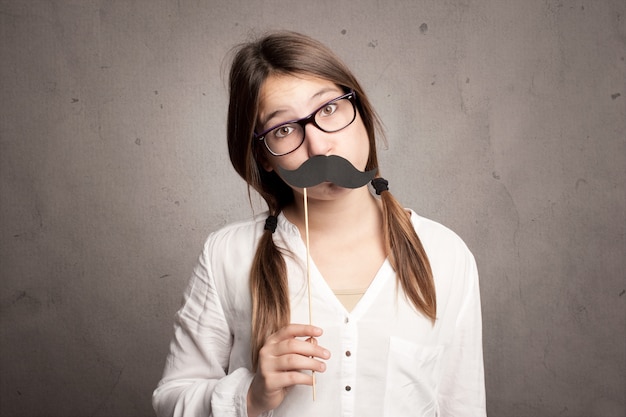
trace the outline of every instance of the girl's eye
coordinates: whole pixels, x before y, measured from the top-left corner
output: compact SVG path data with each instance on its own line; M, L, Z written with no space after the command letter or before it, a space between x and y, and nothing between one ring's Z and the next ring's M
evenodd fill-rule
M337 109L337 104L335 103L329 103L320 110L319 113L322 116L329 116L333 114Z
M289 125L284 125L277 128L273 131L272 132L273 137L277 138L278 139L284 138L292 133L295 129L293 126Z

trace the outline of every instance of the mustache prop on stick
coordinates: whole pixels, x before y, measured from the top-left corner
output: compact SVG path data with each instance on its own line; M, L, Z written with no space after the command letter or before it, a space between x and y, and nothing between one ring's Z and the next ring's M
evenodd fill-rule
M310 158L295 170L287 170L279 166L278 169L281 177L289 184L296 187L305 188L311 187L324 182L330 182L345 188L358 188L365 185L373 179L377 171L377 168L363 172L354 167L349 161L339 156L335 155L326 156L322 155L318 155Z
M307 188L326 182L330 182L338 186L351 189L362 187L372 180L376 174L377 168L364 172L360 171L347 160L339 156L333 155L330 156L318 155L310 158L295 170L286 170L278 165L278 170L282 179L292 186L296 187L303 188L304 208L305 238L307 259L306 260L306 268L309 314L309 324L312 325L312 307L310 269L310 255L309 232ZM316 384L315 371L312 372L313 383L312 387L313 391L313 402L316 398ZM314 343L313 338L310 343Z

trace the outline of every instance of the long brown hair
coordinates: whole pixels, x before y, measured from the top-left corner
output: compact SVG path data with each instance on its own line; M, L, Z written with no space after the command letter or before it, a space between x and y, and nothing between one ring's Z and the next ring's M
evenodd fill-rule
M259 95L264 81L271 75L301 74L314 76L330 81L343 88L356 92L358 110L368 133L370 151L366 170L378 167L375 132L382 134L381 123L361 86L349 69L333 52L319 42L299 33L282 31L271 33L257 40L238 46L232 62L229 80L230 98L227 125L227 137L230 160L238 174L266 201L271 215L276 216L293 201L294 195L290 187L281 180L275 172L265 171L260 164L264 150L252 140L258 117ZM387 191L382 191L381 196L383 211L383 231L387 253L403 290L416 309L434 322L436 315L436 298L431 268L427 256L404 207ZM257 367L258 353L268 336L290 322L290 309L285 261L279 248L274 244L271 231L265 231L259 242L250 273L250 288L252 300L252 366Z

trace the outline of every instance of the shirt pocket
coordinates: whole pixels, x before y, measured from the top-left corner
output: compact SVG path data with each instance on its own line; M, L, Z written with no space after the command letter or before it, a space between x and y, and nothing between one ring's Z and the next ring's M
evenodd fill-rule
M441 373L441 358L444 350L444 346L429 346L419 345L406 340L391 336L387 361L387 374L384 401L385 417L434 417L438 416L437 388Z

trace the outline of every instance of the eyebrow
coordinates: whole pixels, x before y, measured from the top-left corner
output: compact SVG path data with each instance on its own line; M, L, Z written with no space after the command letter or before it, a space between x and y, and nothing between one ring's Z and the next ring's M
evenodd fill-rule
M320 90L314 94L310 97L309 102L316 98L320 97L329 92L334 92L339 88L329 87L325 87ZM266 126L267 122L275 117L280 114L286 112L283 108L278 110L274 111L265 117L261 122L261 126ZM290 121L284 121L287 123Z

